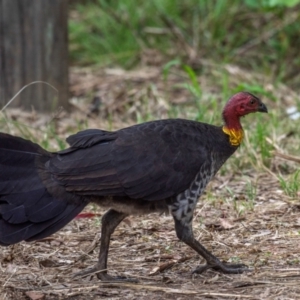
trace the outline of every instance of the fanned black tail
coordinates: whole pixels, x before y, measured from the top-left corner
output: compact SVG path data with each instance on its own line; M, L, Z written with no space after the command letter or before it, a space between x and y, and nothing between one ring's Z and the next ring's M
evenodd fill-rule
M51 177L43 167L45 163L53 154L49 153L36 144L24 139L6 134L0 133L0 245L7 246L24 240L31 241L46 237L56 232L69 222L85 207L87 203L77 196L64 192L63 188L50 181L43 178Z

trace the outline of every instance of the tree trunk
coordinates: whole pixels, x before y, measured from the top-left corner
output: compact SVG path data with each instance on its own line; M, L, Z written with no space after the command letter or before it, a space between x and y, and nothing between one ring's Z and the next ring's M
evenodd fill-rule
M45 84L39 83L31 85L24 90L12 103L13 106L20 106L26 109L35 109L41 111L52 111L60 106L69 109L68 98L69 98L68 85L68 39L67 26L68 4L68 0L0 0L0 108L4 106L23 86L35 81L44 81L54 86L58 91L58 93L49 86Z

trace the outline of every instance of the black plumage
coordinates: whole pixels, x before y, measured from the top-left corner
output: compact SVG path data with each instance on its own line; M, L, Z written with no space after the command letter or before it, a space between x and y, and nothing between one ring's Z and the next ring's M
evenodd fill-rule
M67 138L70 148L56 153L49 153L36 144L21 138L1 133L0 140L0 245L7 246L24 240L31 241L43 238L57 231L68 223L91 201L111 209L102 217L102 233L99 260L97 265L85 273L107 269L107 258L110 236L116 227L126 216L136 213L164 212L171 211L174 218L177 236L194 249L208 261L206 266L198 268L196 272L202 272L208 268L214 268L227 273L240 273L246 269L240 265L227 265L222 263L194 239L192 231L192 219L195 206L206 185L222 165L235 151L238 147L235 141L236 135L242 138L242 129L239 122L240 116L256 111L267 112L266 108L258 98L246 92L237 94L231 98L223 112L225 125L220 127L188 120L176 119L153 121L112 132L94 129L83 131ZM112 280L106 271L98 273L98 277L105 280Z

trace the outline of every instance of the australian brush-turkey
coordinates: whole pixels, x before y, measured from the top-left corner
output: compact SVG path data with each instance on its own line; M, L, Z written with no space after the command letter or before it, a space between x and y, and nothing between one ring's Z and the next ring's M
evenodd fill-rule
M81 275L96 271L99 278L106 281L116 279L107 274L107 259L111 234L122 220L129 215L156 212L170 212L174 219L176 233L179 239L191 247L206 260L207 264L196 269L195 273L200 273L210 268L226 273L240 273L248 269L244 265L223 263L202 246L194 237L192 227L193 214L197 201L208 183L227 159L237 150L243 138L243 130L239 118L253 112L267 112L266 106L255 96L247 92L240 92L230 98L223 111L224 126L218 126L182 119L173 119L153 121L133 126L112 132L95 129L85 130L67 138L70 148L54 153L47 152L38 145L22 138L0 133L0 245L7 246L23 241L32 241L44 238L56 232L73 219L90 201L110 209L102 217L101 243L98 263L91 269L83 271Z

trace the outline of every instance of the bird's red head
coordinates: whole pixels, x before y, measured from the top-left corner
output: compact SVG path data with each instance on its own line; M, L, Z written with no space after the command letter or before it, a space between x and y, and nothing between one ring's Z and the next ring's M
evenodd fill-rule
M250 113L258 112L262 112L267 113L267 108L263 102L258 98L252 94L247 92L239 92L231 97L225 106L223 112L223 116L224 122L223 131L230 136L230 143L235 146L238 146L242 140L243 136L243 132L242 127L240 121L240 117L244 116Z

